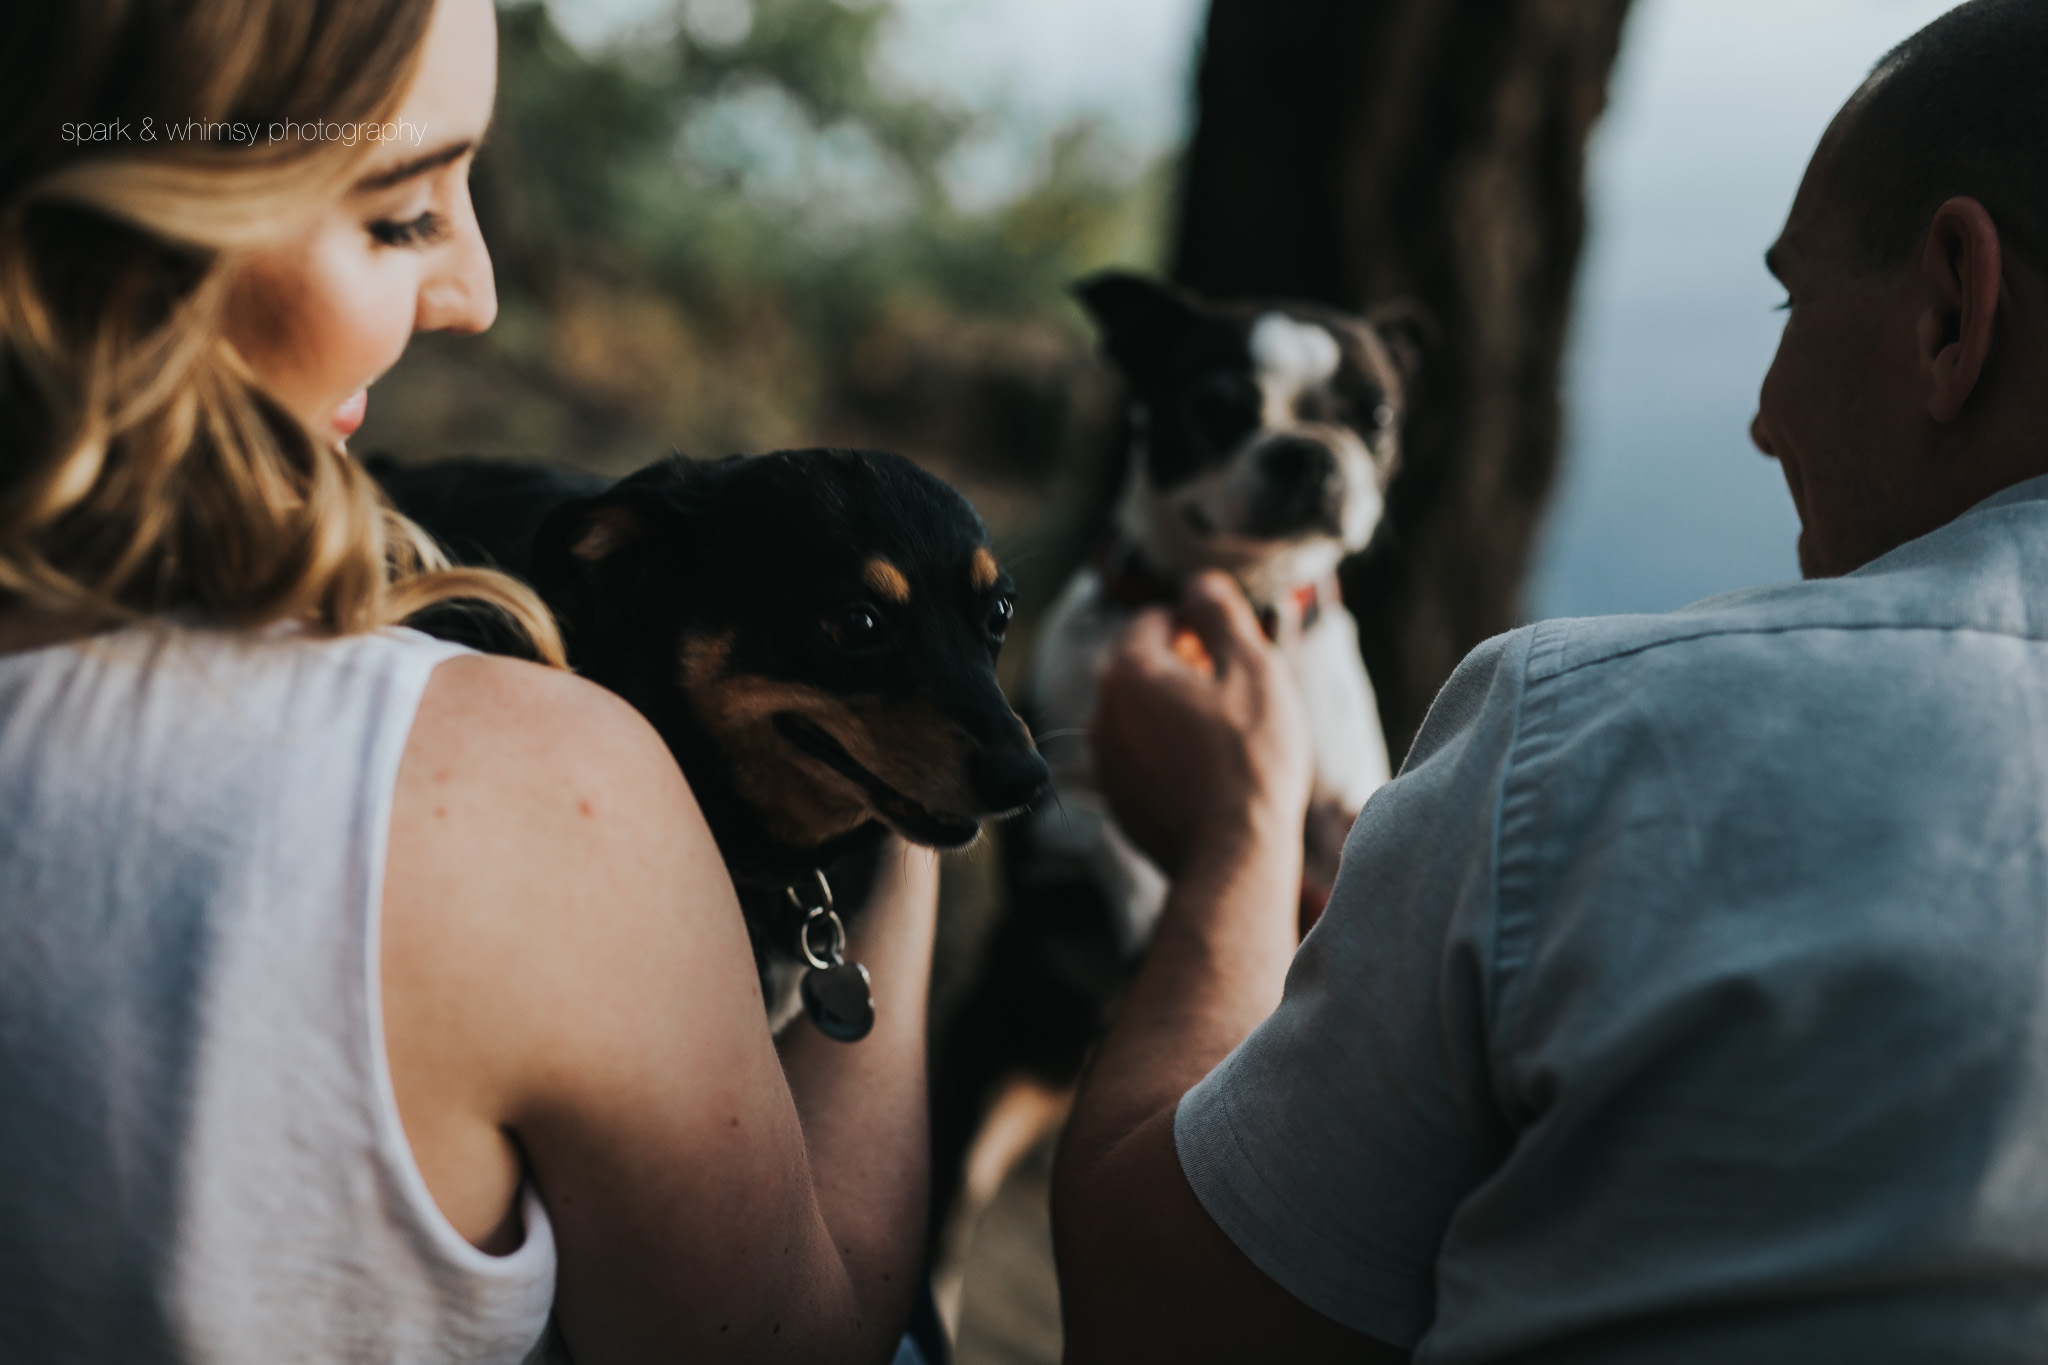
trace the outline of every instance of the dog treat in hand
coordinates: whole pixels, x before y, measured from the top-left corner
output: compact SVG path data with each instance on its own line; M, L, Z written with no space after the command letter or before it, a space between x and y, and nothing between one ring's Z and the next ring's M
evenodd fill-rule
M1192 669L1207 675L1214 675L1216 671L1215 662L1198 634L1191 629L1181 628L1173 638L1171 647L1175 655Z

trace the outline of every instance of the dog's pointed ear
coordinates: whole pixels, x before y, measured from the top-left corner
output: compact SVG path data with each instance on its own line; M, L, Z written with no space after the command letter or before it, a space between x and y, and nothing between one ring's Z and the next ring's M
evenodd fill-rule
M1412 390L1429 357L1442 342L1441 330L1432 314L1420 302L1404 299L1378 305L1367 314L1367 321L1379 338L1401 376L1404 388Z
M1161 364L1175 335L1184 329L1193 315L1192 296L1177 287L1130 272L1111 271L1094 274L1074 284L1072 292L1097 325L1106 352L1131 379L1143 380Z

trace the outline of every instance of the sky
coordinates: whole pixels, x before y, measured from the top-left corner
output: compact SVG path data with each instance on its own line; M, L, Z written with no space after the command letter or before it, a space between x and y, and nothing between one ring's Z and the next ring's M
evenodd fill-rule
M1527 596L1530 616L1666 610L1721 591L1794 577L1796 520L1777 468L1749 446L1746 429L1783 320L1773 311L1783 295L1761 266L1821 130L1880 55L1948 7L1946 0L1636 0L1604 120L1589 151L1590 228L1567 372L1567 436L1564 467ZM1168 149L1186 134L1194 58L1205 0L901 0L884 58L896 79L1002 113L997 132L962 160L955 190L968 201L997 199L1020 179L1044 133L1079 113L1102 115L1137 155ZM575 37L591 42L672 9L671 0L557 0L556 17ZM730 26L749 0L689 0L690 22Z
M1610 108L1590 150L1590 229L1568 370L1566 462L1528 599L1531 616L1667 610L1724 590L1796 577L1796 520L1778 468L1750 446L1746 430L1783 321L1773 310L1785 295L1760 264L1784 217L1813 147L1831 117L1885 51L1949 7L1940 0L1637 0L1613 82Z
M901 0L896 3L905 20L890 44L894 64L966 99L981 101L995 94L1029 125L1043 129L1083 111L1102 115L1139 145L1163 149L1182 139L1188 120L1193 59L1207 4L1196 0Z

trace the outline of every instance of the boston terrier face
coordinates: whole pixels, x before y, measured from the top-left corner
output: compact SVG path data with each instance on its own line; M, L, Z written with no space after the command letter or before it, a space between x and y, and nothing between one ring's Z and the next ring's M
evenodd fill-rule
M1235 572L1254 596L1270 596L1329 575L1341 558L1366 546L1381 518L1384 492L1398 462L1400 424L1418 350L1411 323L1388 316L1373 320L1303 303L1213 303L1184 290L1131 274L1111 271L1082 281L1075 292L1100 329L1106 351L1130 384L1132 406L1130 468L1117 511L1119 529L1156 571L1178 578L1210 566Z

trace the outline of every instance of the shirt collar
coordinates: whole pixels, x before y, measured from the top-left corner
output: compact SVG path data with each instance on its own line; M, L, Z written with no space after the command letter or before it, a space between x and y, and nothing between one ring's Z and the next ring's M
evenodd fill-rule
M1982 511L2023 502L2048 501L2048 475L2040 475L2012 485L1979 502L1962 515L1967 516Z

